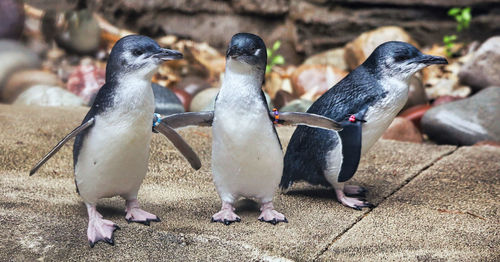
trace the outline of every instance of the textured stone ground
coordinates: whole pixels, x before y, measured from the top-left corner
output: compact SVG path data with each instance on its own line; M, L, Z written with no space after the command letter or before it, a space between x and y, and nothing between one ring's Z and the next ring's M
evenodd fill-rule
M455 147L385 141L379 141L363 160L352 183L361 184L371 190L367 197L377 207L358 211L346 208L337 203L332 190L299 183L285 194L278 192L275 198L275 208L287 215L289 223L275 226L257 221L259 213L256 202L241 200L236 207L243 222L229 226L209 222L211 215L218 210L220 202L211 180L210 165L210 151L211 132L209 128L187 128L180 132L199 154L204 165L199 171L193 171L164 137L158 134L154 136L150 169L138 196L144 209L160 216L163 222L148 226L125 222L124 201L118 198L105 199L99 203L98 208L106 218L115 221L122 229L115 234L115 247L100 243L91 250L86 241L87 216L85 207L75 191L73 179L71 146L66 146L32 177L28 176L29 169L61 138L79 124L87 109L19 107L0 105L0 261L67 260L93 261L102 260L128 261L143 260L181 260L268 261L292 260L296 261L427 260L499 261L500 257L499 215L500 205L500 148L487 146L477 147ZM285 146L294 129L277 128Z

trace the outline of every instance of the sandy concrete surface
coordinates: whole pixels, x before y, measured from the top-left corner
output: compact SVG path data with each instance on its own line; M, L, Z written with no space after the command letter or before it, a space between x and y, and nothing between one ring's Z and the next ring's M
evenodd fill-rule
M186 261L291 261L412 260L498 260L500 247L499 231L500 189L500 148L487 146L461 148L380 140L361 162L358 172L350 183L363 185L369 189L367 197L377 207L358 211L337 204L333 190L299 183L286 193L276 192L275 207L287 216L289 223L274 225L257 221L259 213L257 203L250 200L239 200L236 212L241 216L242 222L228 226L218 223L210 223L210 217L221 207L210 173L211 133L210 128L185 128L180 132L200 156L204 166L195 172L169 142L160 134L154 135L148 174L139 193L139 199L144 209L161 217L163 221L149 226L125 222L124 201L118 197L100 200L97 210L122 228L115 233L115 246L99 243L92 250L86 242L87 213L82 201L76 193L73 179L71 145L67 145L32 177L28 176L29 169L66 134L79 124L88 109L82 108L54 108L0 106L0 261L31 261L35 260L94 261L102 260L125 261L163 260ZM278 131L285 147L294 129L280 126Z

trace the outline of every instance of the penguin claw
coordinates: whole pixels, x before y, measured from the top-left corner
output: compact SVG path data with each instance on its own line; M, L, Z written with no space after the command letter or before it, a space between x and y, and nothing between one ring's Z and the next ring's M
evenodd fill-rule
M234 222L240 222L241 220L241 218L235 214L231 208L223 208L217 213L212 216L211 221L212 222L218 222L222 223L226 225L229 225Z

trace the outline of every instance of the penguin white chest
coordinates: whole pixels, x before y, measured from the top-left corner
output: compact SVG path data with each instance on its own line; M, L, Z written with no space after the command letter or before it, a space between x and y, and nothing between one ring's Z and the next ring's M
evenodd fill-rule
M283 163L283 154L277 137L274 133L272 123L269 118L267 109L259 97L246 96L243 103L225 100L224 94L220 94L217 102L213 127L212 163L213 177L217 190L223 201L232 203L240 197L254 198L264 202L271 201L282 175Z
M110 109L96 117L95 123L84 140L75 169L76 182L81 196L88 202L95 203L98 199L118 195L128 198L135 198L147 171L150 143L152 133L151 129L154 109L154 99L151 88L147 86L138 90L118 90L114 104ZM134 98L129 100L134 93Z
M367 122L362 124L362 147L361 154L364 155L375 143L389 126L393 120L403 107L405 105L408 98L408 83L397 79L389 79L387 80L382 80L381 83L387 93L385 97L379 101L376 102L366 113L364 118Z

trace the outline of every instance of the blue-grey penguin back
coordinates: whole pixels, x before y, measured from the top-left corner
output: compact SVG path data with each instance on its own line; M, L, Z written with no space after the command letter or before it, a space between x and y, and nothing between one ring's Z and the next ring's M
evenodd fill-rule
M327 166L327 153L337 146L341 143L333 131L308 127L304 126L299 126L294 133L287 148L284 161L284 170L280 186L281 188L285 189L292 185L294 181L299 181L303 180L316 185L331 186L325 178L324 173ZM347 119L348 115L357 113L364 110L385 96L385 91L377 83L377 76L368 71L361 65L324 94L311 106L307 112L322 115L330 118L338 122L342 122Z

